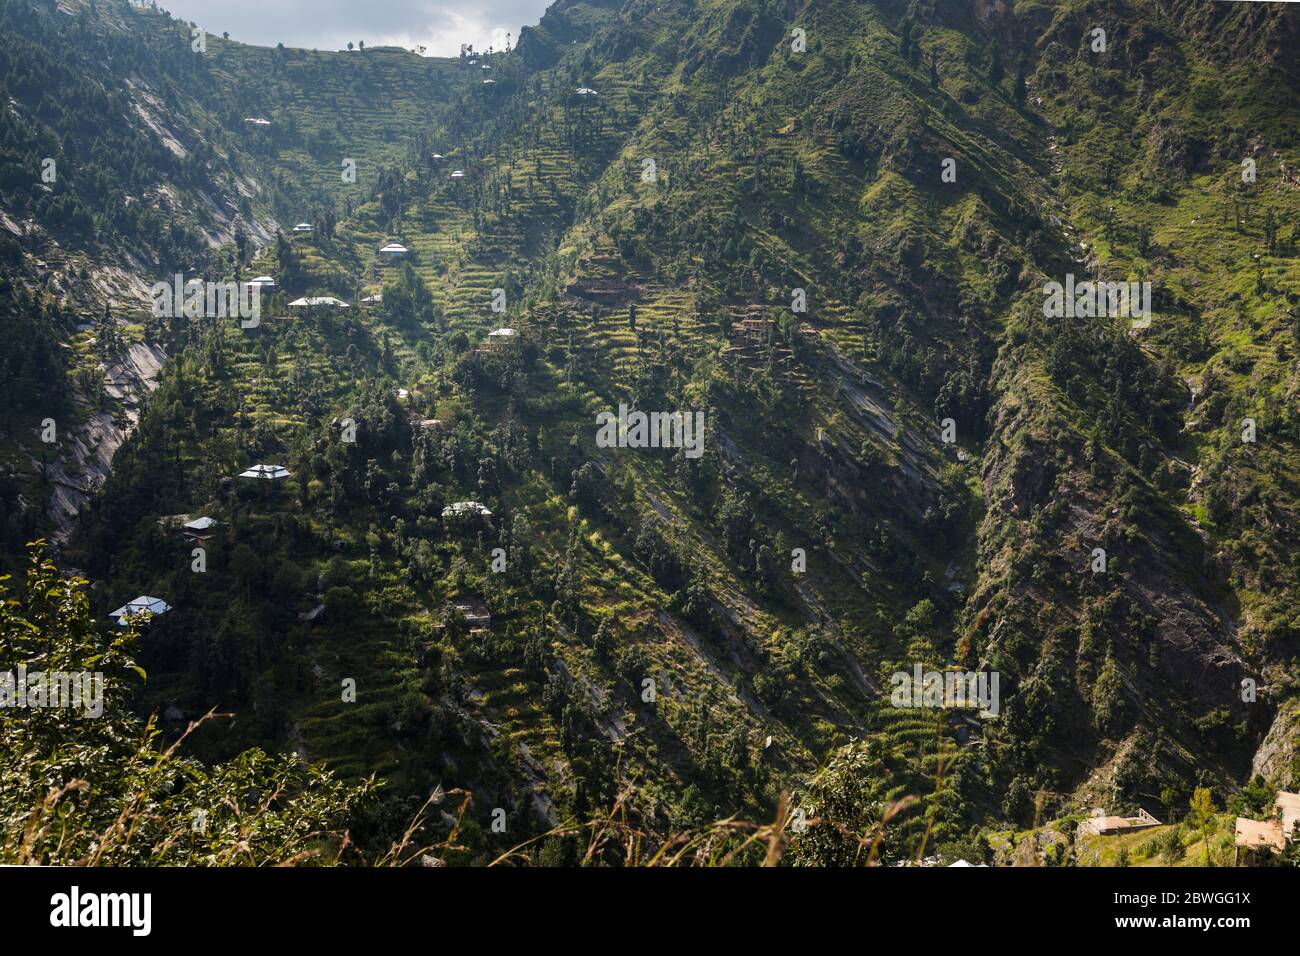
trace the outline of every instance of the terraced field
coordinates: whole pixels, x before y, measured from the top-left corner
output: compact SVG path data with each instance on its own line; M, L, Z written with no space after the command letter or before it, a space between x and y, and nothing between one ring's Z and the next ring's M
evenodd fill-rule
M206 126L223 129L219 182L248 193L208 208L189 184L175 196L212 245L192 262L206 278L275 277L260 327L148 320L129 302L115 305L130 341L165 340L172 356L67 558L100 579L106 607L142 592L174 596L175 609L147 642L145 707L191 714L219 705L241 715L229 735L199 740L205 758L257 744L297 750L352 777L382 774L400 809L441 787L474 791L472 859L483 861L560 820L597 813L628 793L637 824L658 835L734 814L764 820L784 790L812 812L833 808L859 834L895 808L881 851L890 863L961 845L979 825L1024 830L1041 810L1063 818L1089 800L1138 803L1189 786L1242 787L1261 748L1280 784L1293 759L1265 742L1287 735L1295 627L1285 597L1294 590L1296 183L1295 131L1265 124L1267 141L1252 146L1261 80L1230 69L1243 103L1217 139L1200 125L1197 105L1227 94L1210 65L1230 56L1209 37L1173 52L1140 26L1169 12L1136 2L1126 59L1094 64L1076 42L1088 5L1025 3L982 13L827 0L799 13L813 46L796 52L787 23L767 6L741 2L592 4L561 1L512 53L441 61L391 49L342 52L259 49L211 36L203 59L188 60L188 28L147 11L111 13L190 83L154 81L148 96L185 108L161 133L195 150ZM1147 334L1107 320L1046 322L1042 284L1066 270L1154 277L1161 319ZM1000 672L1006 698L996 721L889 703L889 678L915 665ZM704 415L701 453L598 443L595 416L623 405ZM202 579L158 517L211 512L223 529ZM1218 185L1248 149L1267 178L1245 198ZM1196 61L1195 84L1147 85L1176 51ZM261 488L232 477L253 463L284 463L293 477ZM795 858L835 863L858 848L815 836ZM1249 673L1274 696L1252 711L1232 692ZM494 808L510 810L510 836L481 831ZM326 294L350 305L291 309L292 299ZM84 368L97 360L86 330L70 340ZM483 604L493 622L473 627L456 605ZM1114 115L1144 132L1127 153ZM1114 571L1081 573L1096 546ZM1265 441L1235 438L1249 416ZM1278 37L1257 38L1260 71ZM490 520L448 506L480 501Z

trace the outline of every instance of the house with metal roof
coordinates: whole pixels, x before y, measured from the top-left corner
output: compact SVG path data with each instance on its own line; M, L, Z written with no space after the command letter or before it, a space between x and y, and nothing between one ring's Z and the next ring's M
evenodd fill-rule
M319 297L304 297L294 300L289 303L289 308L306 308L315 306L341 309L345 309L350 306L344 301L331 296L321 296Z
M172 606L160 598L142 595L113 611L108 615L116 620L119 627L126 627L136 617L151 615L156 616L164 614L171 610Z
M290 472L282 466L278 465L258 464L240 473L239 477L247 479L277 480L290 477Z

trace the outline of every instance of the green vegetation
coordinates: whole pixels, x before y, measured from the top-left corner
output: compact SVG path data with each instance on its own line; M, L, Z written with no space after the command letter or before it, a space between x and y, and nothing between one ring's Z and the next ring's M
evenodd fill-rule
M101 679L101 710L61 707L43 705L8 709L0 728L0 858L5 865L264 865L285 862L332 862L346 845L344 830L374 794L374 781L352 786L291 756L274 756L252 749L229 762L208 766L179 754L183 739L167 746L153 721L141 721L128 709L132 691L145 675L131 657L137 635L133 627L108 637L91 618L84 581L63 579L38 545L34 548L22 598L0 599L0 670L12 676L23 663L33 687L38 675L92 673Z
M1222 818L1263 740L1279 740L1268 784L1296 788L1296 745L1283 722L1297 692L1300 495L1296 363L1300 340L1300 89L1281 11L1220 10L1207 26L1189 3L1136 2L1114 16L1104 59L1087 46L1088 4L1022 2L977 24L958 11L827 0L791 14L766 0L557 3L514 50L437 61L394 50L336 53L259 49L210 36L207 54L190 54L187 26L124 4L77 4L62 24L5 0L0 79L18 105L0 113L0 190L12 215L34 217L43 232L20 243L0 311L38 329L9 361L16 394L62 375L78 386L66 409L15 398L0 438L11 472L0 490L6 548L53 523L27 461L41 417L89 421L103 388L91 373L138 344L168 355L106 482L64 546L61 558L99 583L97 615L145 592L175 606L143 629L138 654L152 679L133 696L140 712L238 712L233 728L196 728L186 749L219 767L254 748L305 753L345 781L384 776L373 832L390 843L437 788L468 792L461 819L430 815L419 839L448 847L451 862L648 862L587 821L616 805L620 832L709 861L746 841L717 820L777 820L728 862L887 863L926 857L1067 862L1082 807L1197 806L1188 822L1085 849L1116 865L1222 858ZM106 293L80 271L132 249L146 285L173 269L222 281L273 275L260 323L145 316L138 294ZM1000 674L997 719L890 706L889 677L916 665ZM1154 321L1045 317L1042 287L1069 274L1151 281ZM624 404L644 410L701 410L707 423L703 454L597 446L595 416ZM65 117L29 83L45 75L61 98L106 116L112 161L97 161L77 106ZM39 287L34 257L53 243L83 331ZM219 520L195 572L193 545L161 518L204 514ZM94 90L98 57L151 92ZM31 185L42 155L57 147L61 180L52 192ZM234 477L255 463L283 464L291 478L255 482ZM483 502L491 519L443 514L453 501ZM184 156L137 118L163 115ZM174 190L166 231L152 224L164 183ZM327 294L350 306L290 308L292 299ZM478 604L492 615L482 628L455 608ZM395 239L410 253L382 261L377 250ZM1239 181L1244 156L1256 160L1256 182Z

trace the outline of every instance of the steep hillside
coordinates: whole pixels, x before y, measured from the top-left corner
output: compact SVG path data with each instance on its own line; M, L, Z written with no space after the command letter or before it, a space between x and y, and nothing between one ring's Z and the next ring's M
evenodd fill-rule
M14 495L5 497L7 556L38 532L61 537L106 474L166 354L167 336L149 316L149 288L176 275L240 278L253 252L273 239L283 221L318 220L336 198L367 196L386 165L398 162L420 141L424 121L446 101L453 77L467 72L457 61L424 59L402 50L326 53L249 48L215 36L199 38L190 25L126 4L46 4L15 0L0 5L0 69L6 106L0 117L0 236L6 276L49 298L39 306L63 317L49 323L65 388L47 389L44 404L5 426L6 462L17 462ZM46 418L55 420L55 441L33 440ZM343 161L353 160L354 177L343 182ZM329 104L329 116L305 106Z
M263 743L298 750L350 776L385 776L394 821L438 784L474 792L465 859L483 861L571 816L581 818L617 800L638 826L659 835L733 814L769 820L787 788L799 809L861 833L885 825L884 860L960 845L976 827L1022 827L1087 806L1146 807L1209 785L1225 800L1260 773L1275 787L1300 784L1297 732L1300 269L1300 77L1293 57L1300 17L1284 7L1161 0L1016 4L749 0L559 1L511 52L436 62L389 50L331 54L257 49L211 37L191 117L228 147L213 186L179 196L201 227L200 194L259 184L238 218L253 241L187 263L207 277L275 276L257 329L215 319L166 323L153 334L170 358L65 557L99 581L103 612L140 593L163 595L175 609L148 626L144 707L192 715L216 706L240 713L234 726L198 736L208 757ZM996 717L894 705L893 675L917 668L995 672ZM596 426L619 407L703 415L701 448L608 447ZM1150 282L1150 317L1050 313L1044 285L1092 280ZM50 30L182 45L186 30L163 17L102 4ZM853 862L861 848L832 827L793 841L794 862ZM164 519L205 514L219 520L196 573L192 546ZM286 466L289 479L254 483L234 476L259 462ZM553 838L529 852L551 863L570 858L572 842ZM297 296L337 296L348 308L287 306ZM312 233L271 235L288 218L312 221ZM356 155L359 181L344 182L337 158ZM24 374L44 376L52 361L35 355ZM472 499L491 517L448 507Z

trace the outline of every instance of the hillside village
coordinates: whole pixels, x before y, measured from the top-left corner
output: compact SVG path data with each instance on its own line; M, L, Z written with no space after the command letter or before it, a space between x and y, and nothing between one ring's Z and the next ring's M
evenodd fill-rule
M1293 180L1300 77L1281 58L1289 19L1254 33L1245 10L1216 13L1253 40L1230 51L1187 7L1181 39L1149 30L1154 4L1136 3L1122 27L1124 57L1097 65L1083 40L1087 9L1026 4L988 15L840 1L800 9L813 45L797 52L771 5L736 3L696 16L685 3L557 4L512 49L435 59L392 48L329 52L254 47L213 35L201 62L186 53L191 26L150 9L102 2L59 4L3 52L37 61L69 103L95 85L101 59L133 81L103 106L122 160L91 194L88 155L68 145L58 207L6 189L5 315L40 316L2 440L5 571L26 567L25 542L42 537L67 574L88 579L88 609L106 630L138 635L137 711L166 715L170 735L214 709L238 718L195 728L185 745L212 764L260 747L322 765L344 782L382 778L386 808L365 821L379 846L432 794L466 793L463 817L440 812L429 826L453 864L485 863L524 843L533 862L574 862L575 841L546 834L617 804L656 838L790 809L838 823L789 840L790 864L864 863L857 834L875 834L870 861L897 865L1267 865L1296 862L1300 732L1296 461L1300 461L1300 189ZM1046 322L1040 287L1066 270L1156 276L1160 322L1137 332L1101 316ZM890 704L889 678L914 667L1003 677L999 715ZM621 407L704 414L703 450L600 446L596 416ZM175 273L254 296L256 317L153 310L148 286ZM2 143L53 150L38 99L10 79ZM1241 91L1206 132L1205 91ZM1175 52L1199 65L1195 89L1163 72ZM150 196L146 212L100 210L128 193ZM1259 180L1231 185L1246 153ZM937 172L956 155L956 183Z

